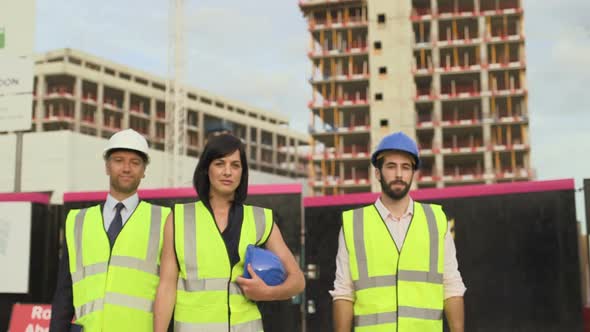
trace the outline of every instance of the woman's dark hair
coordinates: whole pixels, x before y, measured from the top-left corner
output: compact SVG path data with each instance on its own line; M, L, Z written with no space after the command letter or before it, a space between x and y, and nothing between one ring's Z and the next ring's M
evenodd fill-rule
M242 168L242 173L240 182L235 192L234 199L234 203L242 204L247 197L248 177L248 168L246 154L244 146L239 138L229 134L221 134L223 135L214 136L209 139L205 147L194 172L193 179L193 185L200 199L209 205L209 200L210 182L208 174L209 166L213 160L221 158L239 150L240 159Z

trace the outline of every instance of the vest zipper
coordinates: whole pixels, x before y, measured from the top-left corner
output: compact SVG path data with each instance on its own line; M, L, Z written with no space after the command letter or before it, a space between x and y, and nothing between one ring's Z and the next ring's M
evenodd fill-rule
M223 239L221 231L218 226L214 216L212 213L213 220L216 227L220 236L222 239L223 244L226 250L226 254L228 259L229 271L229 278L226 289L227 299L228 322L228 332L231 332L231 317L230 296L230 288L232 277L232 267L231 265L229 252L224 240Z
M106 229L105 230L105 236L106 236L109 243L110 250L109 251L109 256L107 264L106 277L107 281L109 277L110 264L112 257L112 253L114 249L114 247L116 243L116 237L112 247L110 247L110 243ZM117 236L118 237L123 230L124 226L131 220L138 208L142 202L141 200L140 200L137 205L128 218L122 226L121 230ZM104 227L104 217L102 211L103 207L101 204L100 216L101 214L101 219L103 219L103 229ZM106 291L105 294L106 296Z
M230 277L229 281L227 285L227 294L228 312L228 332L232 331L231 330L231 315L230 296L230 288L232 275L231 266L230 268Z
M210 214L213 220L215 226L226 250L226 254L228 259L229 267L229 279L227 285L226 292L227 296L228 320L228 332L231 332L231 318L230 295L230 288L232 277L232 272L233 268L231 264L229 251L225 242L223 239L222 233L216 221L215 216L211 208L211 210L210 210L205 204L205 206L207 210ZM229 224L229 217L228 219L228 226Z
M399 293L398 289L399 285L399 273L396 273L396 295L396 303L397 307L396 314L397 317L396 322L396 332L400 331L399 330ZM401 251L398 255L397 264L398 268L397 269L399 272L399 264L401 253Z
M231 317L230 296L230 288L232 277L232 267L230 262L229 264L229 277L226 289L227 299L228 322L228 332L232 331L231 330ZM228 262L229 260L229 254L227 246L223 240L222 238L222 241L226 250L226 254L228 258ZM221 231L220 233L218 226L217 228L218 230L220 235L221 235ZM216 222L215 225L217 226Z
M410 222L405 234L403 244L402 242L401 247L398 251L398 255L397 270L399 272L399 264L401 257L402 251L408 235L410 231L413 224L413 219L415 215L416 209L416 204L417 203L413 202L413 210L412 217L410 220ZM399 309L399 274L400 273L396 273L396 302ZM398 322L396 325L396 331L399 331L399 310L397 310Z
M399 308L399 293L398 289L399 285L399 262L401 257L401 253L408 233L409 233L410 229L413 224L413 220L415 213L415 209L416 205L413 201L413 209L414 213L412 213L412 217L410 221L409 225L400 248L398 249L397 245L386 223L381 216L378 210L374 204L373 205L382 222L386 229L388 234L389 234L393 244L398 253L397 263L396 268L396 293L395 291L397 309ZM399 332L399 319L397 319L396 322L396 332ZM397 318L399 318L399 311L400 310L396 310L396 314Z

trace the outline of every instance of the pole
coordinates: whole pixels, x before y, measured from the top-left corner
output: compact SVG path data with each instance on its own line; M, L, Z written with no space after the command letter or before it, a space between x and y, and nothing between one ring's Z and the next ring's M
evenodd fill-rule
M15 167L14 188L14 192L21 192L22 186L21 180L22 176L22 161L23 139L23 131L19 131L14 134L16 134L16 148Z
M586 214L585 218L586 220L586 232L584 232L588 235L589 234L590 226L590 179L584 179L584 185L583 183L584 189L585 209Z
M305 239L306 228L305 221L305 209L303 203L303 192L304 188L302 188L300 199L301 222L300 223L300 266L305 275L307 276L307 264L306 260ZM301 317L301 323L300 332L306 332L307 330L306 319L307 321L307 305L306 290L305 288L301 295L300 311Z

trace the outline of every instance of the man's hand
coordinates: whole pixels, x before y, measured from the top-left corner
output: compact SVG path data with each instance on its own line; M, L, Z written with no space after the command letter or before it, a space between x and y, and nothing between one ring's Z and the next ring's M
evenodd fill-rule
M272 295L272 291L271 286L268 286L261 278L257 276L250 264L248 264L247 268L251 276L251 279L245 278L242 276L237 277L236 282L240 287L245 296L251 300L256 301L269 301L273 300Z
M451 297L445 300L444 305L444 309L449 327L452 332L464 332L465 329L464 324L464 300L462 296L458 296L454 297Z

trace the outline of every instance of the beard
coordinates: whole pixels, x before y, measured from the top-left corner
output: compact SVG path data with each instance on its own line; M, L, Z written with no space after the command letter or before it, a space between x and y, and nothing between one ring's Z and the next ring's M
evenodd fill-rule
M393 180L388 183L381 177L380 181L382 192L386 194L390 198L397 201L403 199L408 193L412 184L412 180L408 183L401 180ZM392 189L392 185L399 184L405 186L401 189Z
M110 183L111 187L117 192L125 194L131 194L138 190L137 189L141 181L141 179L135 179L135 180L128 183L123 183L117 179L115 178L111 178Z

